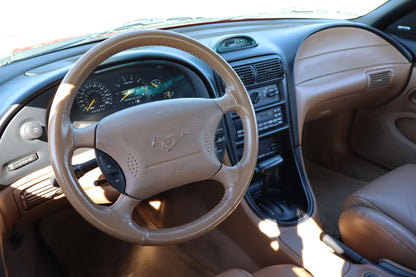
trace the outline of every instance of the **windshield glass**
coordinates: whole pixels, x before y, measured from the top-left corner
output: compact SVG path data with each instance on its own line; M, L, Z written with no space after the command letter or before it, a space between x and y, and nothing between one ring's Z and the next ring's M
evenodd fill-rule
M187 0L140 1L122 0L113 1L103 0L75 0L71 1L49 0L28 0L18 1L6 0L1 5L3 14L0 18L0 34L2 43L0 45L0 66L31 56L83 42L87 37L87 41L102 39L116 33L135 28L158 28L196 23L255 18L354 18L364 15L383 4L387 0L358 0L338 1L316 0L258 0L249 2L230 0L191 1Z

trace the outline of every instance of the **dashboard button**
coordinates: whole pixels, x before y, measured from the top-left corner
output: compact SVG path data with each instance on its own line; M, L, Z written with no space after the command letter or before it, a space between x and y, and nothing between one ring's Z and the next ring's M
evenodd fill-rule
M39 122L27 122L23 124L20 129L20 134L23 139L28 140L34 140L40 138L43 134L43 128Z

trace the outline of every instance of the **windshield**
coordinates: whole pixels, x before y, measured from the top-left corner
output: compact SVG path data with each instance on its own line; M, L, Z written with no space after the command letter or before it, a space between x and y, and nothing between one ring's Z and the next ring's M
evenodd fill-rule
M354 18L364 15L383 4L387 0L358 0L338 1L316 0L272 0L256 0L251 2L230 0L191 1L187 0L140 1L122 0L113 1L103 0L75 0L71 1L51 0L28 0L18 1L6 0L1 5L3 14L0 18L0 34L2 43L0 45L0 66L14 61L57 49L87 41L102 39L116 33L135 28L160 28L170 26L226 20L234 20L252 18Z

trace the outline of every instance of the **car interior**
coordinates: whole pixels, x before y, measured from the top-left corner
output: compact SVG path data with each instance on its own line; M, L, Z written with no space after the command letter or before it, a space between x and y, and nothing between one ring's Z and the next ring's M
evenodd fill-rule
M58 50L0 66L0 190L1 276L332 276L416 276L416 76L414 64L416 53L416 0L391 0L370 13L355 19L310 19L296 18L244 19L123 32L108 38Z

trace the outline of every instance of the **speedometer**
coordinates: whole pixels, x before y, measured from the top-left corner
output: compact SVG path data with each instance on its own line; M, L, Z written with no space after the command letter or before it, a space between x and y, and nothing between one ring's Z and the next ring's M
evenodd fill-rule
M111 107L113 102L113 98L112 94L110 90L106 85L101 82L94 81L92 82L88 82L83 84L80 88L75 99L78 106L81 111L89 114L93 114L105 111Z

